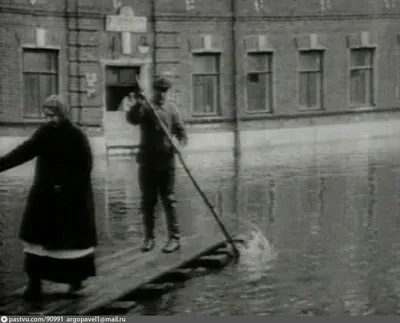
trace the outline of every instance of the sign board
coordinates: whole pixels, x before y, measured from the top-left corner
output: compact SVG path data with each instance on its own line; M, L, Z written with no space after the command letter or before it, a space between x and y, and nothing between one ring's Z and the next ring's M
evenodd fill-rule
M147 17L138 17L134 16L134 11L129 7L126 6L122 7L119 15L108 15L106 18L106 30L116 32L128 32L141 33L147 31Z
M107 16L106 25L106 30L116 32L134 32L139 33L147 31L147 17L134 17L128 18L119 16Z

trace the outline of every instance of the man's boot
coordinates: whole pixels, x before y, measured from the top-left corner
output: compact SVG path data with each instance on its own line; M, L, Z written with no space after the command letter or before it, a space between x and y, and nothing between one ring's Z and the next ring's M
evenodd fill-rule
M175 199L173 194L167 194L167 196L163 198L164 208L165 208L167 225L168 231L168 235L169 239L162 249L162 252L167 253L171 253L180 249L180 231L176 212L175 207Z
M150 238L151 239L145 239L145 240L142 245L141 250L143 252L147 252L151 251L154 247L155 246L155 242L154 239Z
M145 239L141 247L141 251L144 252L148 252L152 250L155 246L154 229L154 210L145 210L142 215L143 219L144 231Z
M171 253L180 249L181 245L180 244L180 240L178 239L169 239L167 243L165 245L162 250L162 252L167 253Z

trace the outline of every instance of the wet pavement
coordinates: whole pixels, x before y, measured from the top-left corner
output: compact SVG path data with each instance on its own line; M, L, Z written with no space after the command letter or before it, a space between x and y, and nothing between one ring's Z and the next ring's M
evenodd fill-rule
M192 154L185 159L212 201L217 203L223 219L231 226L239 226L248 234L253 227L257 233L249 243L238 264L231 266L217 274L195 279L187 284L186 288L174 292L157 301L138 308L137 313L166 315L179 314L214 315L270 314L275 315L337 315L400 314L400 232L399 201L400 147L395 137L382 139L351 141L277 148L266 147L255 151L245 151L241 160L235 164L229 153L213 154ZM142 233L135 163L131 159L113 158L107 168L105 161L98 158L93 178L96 194L97 219L100 242L99 255L104 255L141 241ZM1 274L0 289L4 294L22 286L25 280L22 270L21 247L16 237L25 200L32 178L31 163L0 175L0 268ZM177 183L180 221L184 236L205 230L203 218L210 215L183 170L179 169ZM160 244L164 241L164 217L159 208L158 233Z

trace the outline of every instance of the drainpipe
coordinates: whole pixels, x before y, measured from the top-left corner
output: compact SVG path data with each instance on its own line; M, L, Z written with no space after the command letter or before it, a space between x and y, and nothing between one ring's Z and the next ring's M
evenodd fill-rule
M152 78L154 79L156 76L157 71L156 66L157 55L156 50L157 43L156 38L156 33L157 35L156 28L156 0L151 0L151 12L152 30L153 36L152 55Z
M236 31L237 25L237 15L236 0L231 0L232 22L232 26L231 30L232 34L232 58L233 90L232 96L234 104L234 117L235 121L234 128L234 151L233 149L235 161L238 159L241 153L240 144L240 126L239 121L240 123L239 103L237 99L238 81L238 77L237 68L238 64L237 49L237 35Z
M81 94L81 85L80 64L81 64L80 57L80 48L81 46L79 42L80 31L79 18L79 0L75 0L75 18L76 24L75 22L76 30L76 47L77 57L76 68L77 80L78 94L77 92L78 100L78 116L77 123L78 125L82 125L82 115Z
M235 213L238 221L240 220L241 208L241 196L242 196L240 188L241 188L241 173L240 156L241 152L240 141L240 124L239 103L237 98L238 82L238 77L237 68L238 64L237 49L237 35L236 31L237 25L237 17L236 0L231 0L231 7L232 15L231 19L232 23L231 28L232 48L231 52L232 52L231 60L232 58L232 73L233 77L232 82L233 86L232 87L233 90L232 95L234 107L234 146L233 150L234 164L234 202L233 200L234 208L234 215ZM240 222L236 223L239 225Z
M68 95L67 96L69 109L71 106L71 85L70 64L70 52L69 48L70 28L70 17L69 13L68 0L64 0L64 13L66 24L66 51L67 71L67 78L68 76L67 83L67 91Z

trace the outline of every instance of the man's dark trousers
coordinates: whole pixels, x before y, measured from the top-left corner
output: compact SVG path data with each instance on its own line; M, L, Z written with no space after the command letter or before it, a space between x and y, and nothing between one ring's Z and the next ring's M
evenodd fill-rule
M169 238L179 240L180 236L180 230L176 212L176 201L174 189L175 183L175 167L154 167L150 165L143 164L139 166L139 184L141 192L141 210L143 217L143 223L145 231L145 239L154 239L155 219L155 207L160 195L166 217Z

